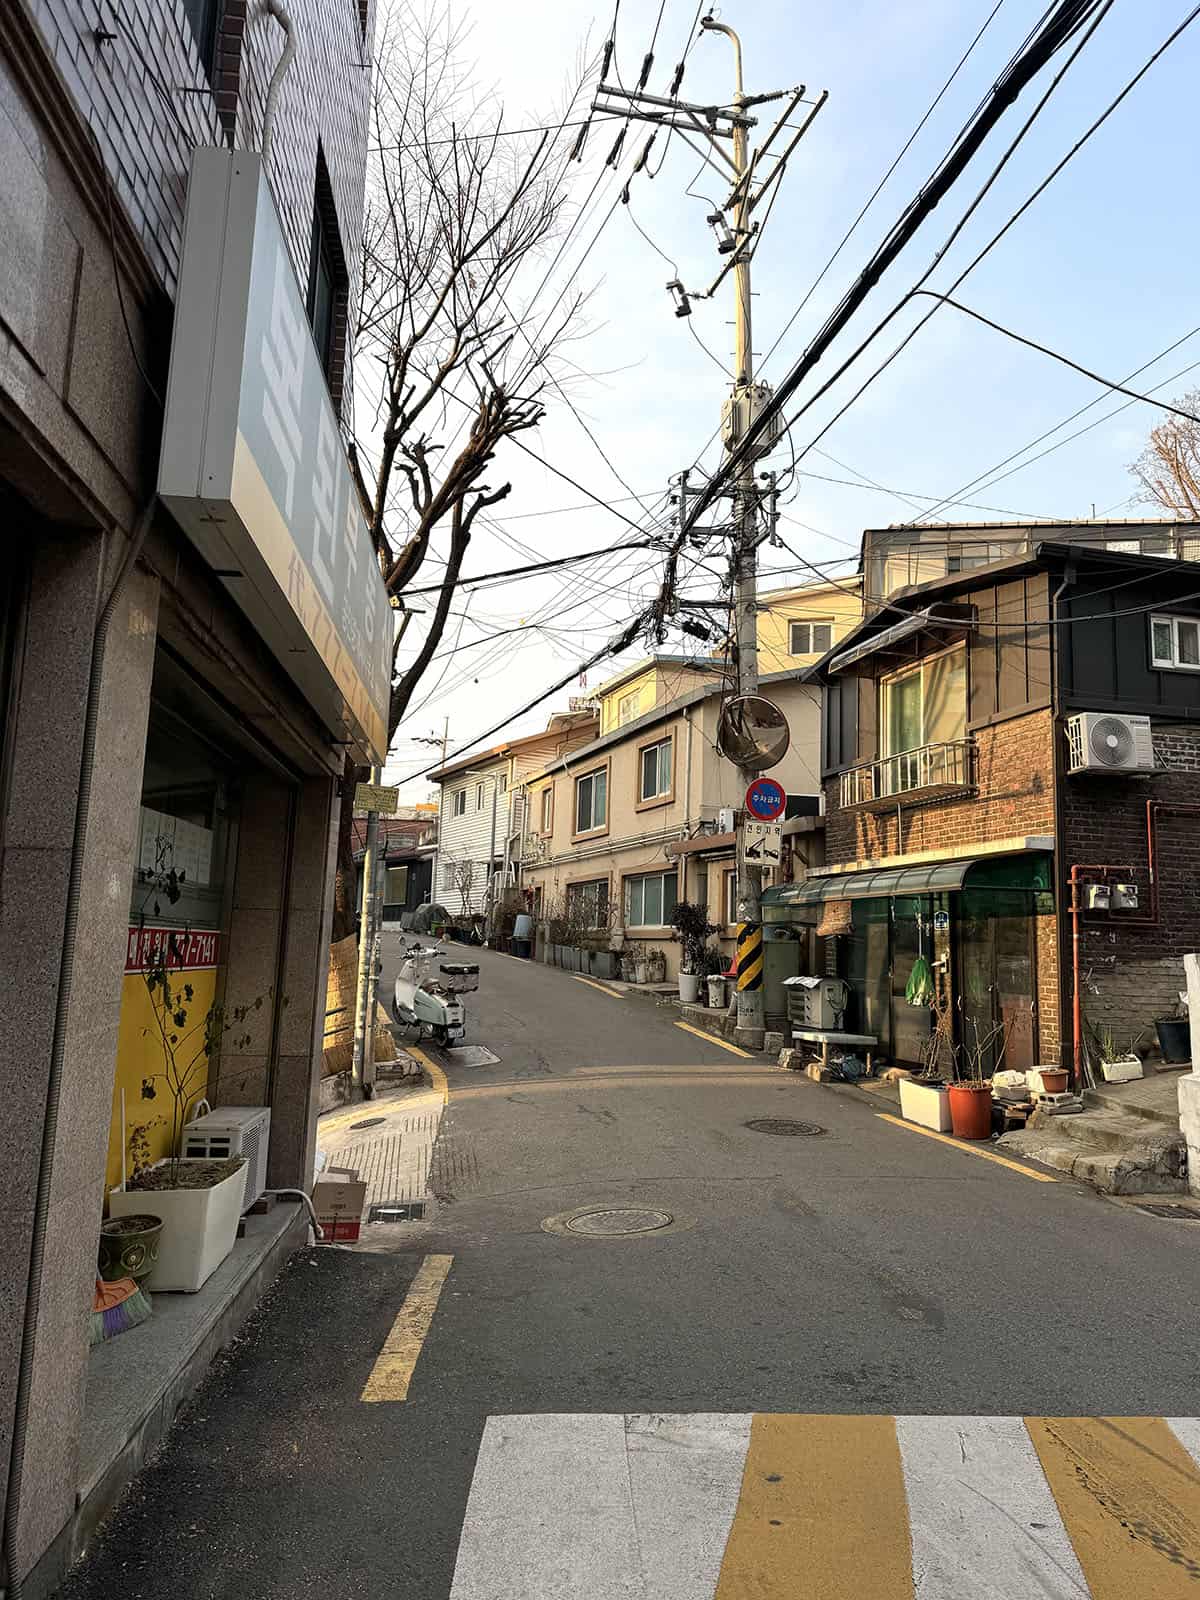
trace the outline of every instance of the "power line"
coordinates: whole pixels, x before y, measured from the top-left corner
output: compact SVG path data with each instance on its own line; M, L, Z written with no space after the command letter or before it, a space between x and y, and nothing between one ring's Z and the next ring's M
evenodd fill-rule
M612 546L600 551L595 551L566 556L518 567L456 580L453 588L469 588L481 583L526 576L533 572L547 570L589 560L618 551L650 548L650 541ZM441 592L445 586L443 583L404 590L405 597Z

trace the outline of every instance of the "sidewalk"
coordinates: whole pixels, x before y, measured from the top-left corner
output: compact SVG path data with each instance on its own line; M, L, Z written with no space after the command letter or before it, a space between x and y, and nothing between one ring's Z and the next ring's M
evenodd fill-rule
M317 1130L317 1178L352 1177L367 1183L363 1214L363 1233L358 1248L370 1248L383 1237L373 1237L378 1224L399 1223L409 1230L413 1222L429 1219L436 1203L431 1184L432 1156L446 1102L444 1076L439 1084L423 1080L380 1088L373 1099L320 1117Z

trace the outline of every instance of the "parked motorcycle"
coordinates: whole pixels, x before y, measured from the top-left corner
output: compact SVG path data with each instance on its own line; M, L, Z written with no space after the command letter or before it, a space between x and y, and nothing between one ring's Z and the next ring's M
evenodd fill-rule
M445 952L440 944L422 945L419 941L408 946L394 986L392 1014L396 1024L418 1028L421 1039L427 1038L443 1048L465 1040L466 1012L461 996L479 988L479 965L475 963L444 960Z

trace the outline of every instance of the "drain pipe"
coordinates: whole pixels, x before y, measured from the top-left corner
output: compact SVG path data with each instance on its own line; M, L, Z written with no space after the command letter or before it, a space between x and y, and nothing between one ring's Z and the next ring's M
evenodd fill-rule
M3 1600L22 1600L23 1580L18 1567L16 1548L23 1487L23 1472L27 1435L55 1148L63 1084L67 1023L75 966L75 946L95 757L101 681L110 626L123 588L146 540L158 501L155 494L140 514L131 541L95 627L83 725L79 784L63 928L58 988L35 1204L14 1412L2 1546L5 1581Z
M289 69L296 52L296 40L294 26L290 15L280 0L266 0L265 11L279 23L285 34L285 45L271 77L267 92L263 120L261 143L261 155L264 170L268 164L280 88L284 77Z

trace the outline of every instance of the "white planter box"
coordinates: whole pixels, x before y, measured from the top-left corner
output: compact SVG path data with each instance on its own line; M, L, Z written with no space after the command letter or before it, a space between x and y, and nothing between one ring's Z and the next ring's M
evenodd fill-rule
M699 1002L701 981L699 974L680 972L678 976L679 995L682 1003L687 1004L695 1004Z
M1137 1056L1132 1054L1113 1061L1101 1061L1101 1071L1106 1082L1120 1083L1139 1080L1143 1077L1142 1063Z
M245 1163L216 1185L204 1189L129 1190L118 1188L109 1193L110 1214L116 1216L144 1213L160 1216L164 1223L156 1268L142 1286L153 1292L176 1290L190 1292L198 1291L233 1248L245 1195ZM185 1159L180 1165L195 1165Z
M923 1084L914 1080L900 1078L899 1083L901 1112L904 1119L938 1132L950 1132L951 1122L947 1087Z

